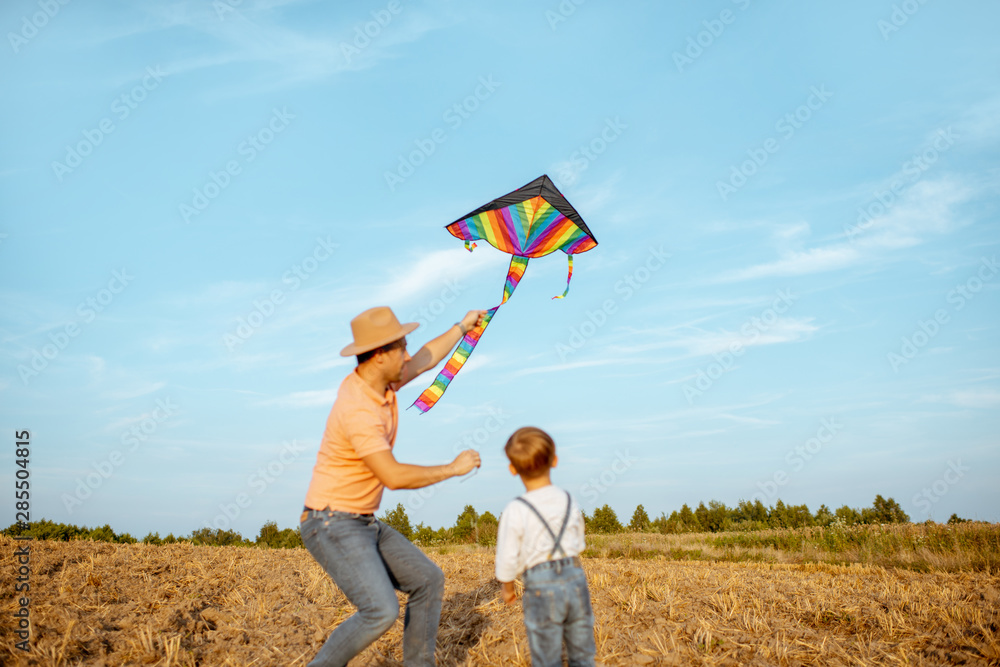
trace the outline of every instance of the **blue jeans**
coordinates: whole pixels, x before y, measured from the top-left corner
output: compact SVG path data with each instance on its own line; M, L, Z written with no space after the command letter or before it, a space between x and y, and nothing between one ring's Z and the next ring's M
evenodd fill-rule
M573 564L571 558L547 562L529 569L522 577L525 588L523 600L524 618L533 667L562 667L562 646L565 641L570 667L594 666L596 650L593 628L594 618L586 577L582 568Z
M343 666L388 630L398 618L399 606L395 590L408 594L404 619L403 653L406 666L435 665L434 651L443 598L444 578L442 570L414 545L397 531L371 516L326 510L310 510L300 527L303 542L310 553L357 608L357 612L339 625L330 636L309 667Z

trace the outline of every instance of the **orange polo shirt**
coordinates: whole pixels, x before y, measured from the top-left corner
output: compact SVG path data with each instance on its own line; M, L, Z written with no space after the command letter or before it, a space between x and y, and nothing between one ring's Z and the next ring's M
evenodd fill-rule
M378 511L384 486L363 461L362 457L384 450L391 450L394 445L398 422L398 410L395 392L389 388L382 397L362 379L355 368L342 382L328 418L305 501L305 506L311 509L331 509L354 513L369 514Z

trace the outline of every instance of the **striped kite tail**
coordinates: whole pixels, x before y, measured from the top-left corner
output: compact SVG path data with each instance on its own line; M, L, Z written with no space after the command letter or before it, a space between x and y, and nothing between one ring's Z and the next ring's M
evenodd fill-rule
M528 262L528 257L513 256L510 265L505 283L503 299L500 304L487 311L479 325L467 333L444 367L438 374L434 381L416 400L410 407L416 406L421 413L425 413L432 408L443 395L452 380L458 373L464 365L479 341L483 333L497 311L512 295L522 277Z

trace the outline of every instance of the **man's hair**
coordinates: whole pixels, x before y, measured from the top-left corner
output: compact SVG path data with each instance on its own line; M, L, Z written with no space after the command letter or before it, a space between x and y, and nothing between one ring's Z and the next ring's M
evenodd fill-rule
M398 348L405 348L406 342L404 337L374 349L357 355L357 362L359 365L374 357L378 352L388 352Z
M505 446L505 453L518 474L527 479L535 478L544 474L551 468L555 455L555 445L553 439L544 431L536 427L523 427L512 433Z

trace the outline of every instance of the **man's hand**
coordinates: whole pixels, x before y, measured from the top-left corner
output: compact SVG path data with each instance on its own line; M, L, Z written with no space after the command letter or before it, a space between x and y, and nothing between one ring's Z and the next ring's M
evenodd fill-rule
M507 604L513 604L516 599L516 591L514 582L501 582L501 592L503 600Z
M470 331L480 325L483 317L487 314L487 310L471 310L461 319L461 325L465 332Z
M462 340L463 334L459 331L456 338L456 328L453 324L446 332L428 342L415 353L409 361L404 364L400 380L389 385L393 390L397 391L418 376L437 365ZM487 311L483 310L472 310L465 315L459 324L466 334L480 324Z
M474 450L470 449L462 452L456 457L450 465L453 469L455 476L460 476L469 472L474 468L480 467L481 461L479 453Z

